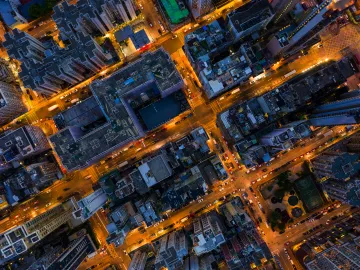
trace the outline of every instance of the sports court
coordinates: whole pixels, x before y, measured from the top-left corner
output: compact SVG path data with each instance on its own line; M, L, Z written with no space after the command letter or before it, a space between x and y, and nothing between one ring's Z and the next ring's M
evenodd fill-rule
M309 212L319 207L324 204L324 202L320 194L311 177L312 176L307 176L305 177L297 180L295 183L296 188L301 199L306 210L307 211Z
M189 13L189 12L185 6L181 8L177 2L176 0L161 0L161 2L163 6L165 9L166 13L169 18L171 23L173 24L177 24L182 22L182 21L188 17Z

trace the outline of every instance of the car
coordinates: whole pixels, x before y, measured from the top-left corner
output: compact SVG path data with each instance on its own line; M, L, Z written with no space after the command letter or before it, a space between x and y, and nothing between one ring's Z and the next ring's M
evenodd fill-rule
M125 249L124 248L123 252L126 256L127 254L127 253Z
M290 242L286 242L285 245L285 246L289 246Z
M138 241L138 244L140 244L145 240L143 239L142 239Z
M172 37L172 39L176 39L178 37L175 33Z
M48 203L44 206L47 207L48 207L52 205L51 201L50 203Z
M267 172L268 170L269 169L265 168L261 170L264 172Z
M200 203L204 200L202 198L198 200L198 203Z
M255 192L254 191L252 187L249 187L249 189L251 192Z
M159 224L159 222L158 222L153 225L155 227L157 227Z

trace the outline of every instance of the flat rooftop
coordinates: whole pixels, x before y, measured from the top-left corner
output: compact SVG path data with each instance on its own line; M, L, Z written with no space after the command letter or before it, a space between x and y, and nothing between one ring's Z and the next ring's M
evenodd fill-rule
M93 82L90 87L94 97L90 98L66 111L61 116L64 120L64 128L54 135L49 138L52 144L54 149L61 160L63 165L69 170L74 170L78 168L91 165L100 159L123 145L144 135L144 133L131 107L127 103L126 98L137 95L150 87L156 87L162 96L166 96L169 92L176 88L177 90L182 86L183 82L172 61L167 53L162 48L155 51L143 54L141 58L116 72L107 78ZM82 121L92 126L92 130L85 129ZM98 118L102 116L95 103L97 103L105 119L101 119L100 124Z
M252 27L258 23L266 19L271 16L272 16L272 12L270 4L267 0L253 0L242 6L238 8L232 12L228 14L228 17L238 32L246 31L245 30Z
M3 155L6 161L10 161L14 159L18 154L26 155L29 151L30 152L34 150L36 146L32 140L30 136L30 135L26 129L26 127L22 127L15 130L5 134L4 136L0 137L0 155Z
M155 84L160 93L167 90L174 85L182 81L182 79L177 71L175 66L170 57L162 48L154 52L148 52L140 57L142 58L130 64L124 68L116 72L110 77L106 79L94 82L91 86L92 91L96 93L96 95L100 97L108 93L116 93L117 96L121 98L135 92L139 87L143 87L146 84Z

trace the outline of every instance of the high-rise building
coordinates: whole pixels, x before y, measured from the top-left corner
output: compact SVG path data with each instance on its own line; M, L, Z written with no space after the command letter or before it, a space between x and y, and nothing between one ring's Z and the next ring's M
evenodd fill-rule
M10 57L22 62L27 61L25 60L30 60L36 63L41 63L44 58L45 58L45 54L46 48L44 44L32 36L25 32L20 31L19 29L15 28L13 31L5 33L5 39L6 39L3 43L3 45L6 49L9 56Z
M155 261L155 269L158 270L165 268L172 270L179 269L183 264L183 259L188 253L188 248L187 241L185 235L182 231L177 231L167 234L160 239L160 247L157 254Z
M325 250L320 253L316 254L314 259L306 264L306 268L309 270L325 270L356 269L360 269L360 237L356 237L358 238L351 239L342 244L335 245Z
M74 31L81 32L92 35L97 34L105 34L114 28L116 24L126 23L136 18L135 8L132 0L102 0L98 1L88 0L79 0L76 4L72 5L65 1L54 7L54 13L53 18L56 23L58 28L61 32L62 37L68 37L74 34Z
M308 126L307 121L299 121L293 122L280 128L276 129L269 133L261 137L261 144L266 145L264 146L269 146L273 149L278 150L286 150L291 148L297 140L307 137L311 135L311 131Z
M24 158L38 154L50 148L47 139L45 135L40 128L35 126L28 125L5 133L0 139L0 155L4 158L5 162L10 162L14 161L23 160Z
M162 48L155 51L143 54L141 58L114 73L106 79L93 82L90 86L93 96L55 117L60 119L62 124L59 132L50 137L50 141L66 169L73 170L90 165L127 143L142 136L144 133L143 129L133 109L128 102L132 97L150 89L157 89L161 97L165 97L179 90L183 85L183 81L169 55ZM95 128L93 130L86 127L91 125Z
M88 234L87 234L77 239L72 241L68 247L60 253L56 259L52 261L47 267L42 269L54 270L69 269L77 269L84 259L89 255L95 252L96 248L93 242Z
M10 63L4 59L2 58L0 58L0 81L3 82L7 83L11 83L15 82L15 78L13 73L12 72L10 67Z
M69 39L69 43L66 49L60 48L51 42L46 44L41 42L30 35L15 28L11 33L9 32L5 34L6 41L3 43L10 57L14 58L21 62L21 71L19 74L20 78L23 82L24 87L29 88L47 95L51 95L58 92L64 87L78 83L82 81L90 74L98 71L106 65L106 61L111 60L111 55L103 50L91 36L85 35L81 32L72 34Z
M337 151L327 151L311 161L312 166L316 175L322 183L323 188L330 197L348 204L359 206L360 204L360 180L359 176L360 168L359 154Z
M72 227L72 213L74 210L74 201L71 199L54 207L32 219L22 224L7 230L0 235L0 259L5 261L15 257L25 252L35 244L43 239L62 225L67 223Z
M27 111L27 109L22 102L21 96L22 96L20 89L14 85L0 81L0 125L2 125L9 122Z
M200 17L205 15L210 12L213 8L213 5L211 0L187 0L188 5L194 18L194 19L198 19Z
M194 221L193 224L194 231L193 236L193 246L195 252L198 256L205 253L209 252L226 242L225 238L222 231L219 223L219 219L213 216L214 213L209 213L211 214L203 215Z
M347 93L352 95L344 95L344 97L350 97L341 100L319 106L311 116L310 119L312 125L317 126L327 126L344 125L348 125L360 123L360 90Z
M228 14L226 20L230 31L236 39L243 38L252 34L262 29L266 28L267 24L270 22L274 15L271 7L268 0L252 0L233 11Z
M274 1L269 1L273 9L275 14L273 20L273 21L275 24L284 19L287 14L288 14L293 10L294 6L300 2L299 0L272 0Z
M342 10L352 3L352 0L324 0L319 4L314 4L305 11L306 16L302 21L295 25L291 25L281 30L272 38L267 46L268 50L275 56L281 53L286 54L293 53L307 47L311 44L311 40L315 37L327 26L336 19L339 14L339 10ZM289 1L290 3L295 1Z
M133 256L132 255L132 259L128 268L128 270L134 270L145 269L145 267L148 256L147 252L143 252L139 250L136 250Z

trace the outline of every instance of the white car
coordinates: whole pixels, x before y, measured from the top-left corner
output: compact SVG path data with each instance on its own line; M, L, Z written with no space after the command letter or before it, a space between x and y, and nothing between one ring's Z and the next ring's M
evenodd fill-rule
M198 203L200 203L204 200L202 198L198 200Z

